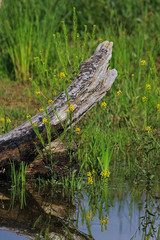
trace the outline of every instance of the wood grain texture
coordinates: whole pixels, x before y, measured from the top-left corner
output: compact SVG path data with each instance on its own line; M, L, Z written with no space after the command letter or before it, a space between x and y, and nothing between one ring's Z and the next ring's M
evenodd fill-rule
M114 81L117 76L117 72L114 68L113 70L108 69L109 61L112 56L112 48L113 44L112 42L104 41L103 43L99 44L93 55L88 59L83 62L80 67L80 72L79 74L68 88L59 95L54 101L54 103L48 106L47 109L49 115L51 127L60 135L63 131L63 127L61 123L67 121L68 127L70 123L67 117L67 113L64 111L68 109L68 103L66 94L66 90L70 104L74 106L74 110L72 116L72 123L73 125L77 122L98 102L106 95L106 93L111 87ZM31 162L35 158L37 154L35 147L34 142L41 148L42 148L41 144L33 129L29 120L28 120L17 127L8 133L4 134L0 136L0 166L2 167L9 164L9 160L13 160L15 163L19 164L22 160L27 162ZM32 124L36 123L41 134L45 142L47 141L47 136L46 132L45 125L42 121L43 118L47 116L45 111L40 112L31 118ZM52 134L52 141L58 137L54 134Z

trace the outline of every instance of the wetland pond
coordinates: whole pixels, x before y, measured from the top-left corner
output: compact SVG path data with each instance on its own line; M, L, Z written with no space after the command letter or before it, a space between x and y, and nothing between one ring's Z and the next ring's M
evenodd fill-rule
M45 186L38 187L33 184L27 184L26 189L16 189L3 182L0 183L0 240L54 239L89 239L104 240L108 239L117 240L137 240L160 239L160 194L159 181L152 184L135 183L114 178L109 180L102 184L90 185L85 184L83 188L79 185L79 190L74 191L67 188L62 188L61 184L54 187Z

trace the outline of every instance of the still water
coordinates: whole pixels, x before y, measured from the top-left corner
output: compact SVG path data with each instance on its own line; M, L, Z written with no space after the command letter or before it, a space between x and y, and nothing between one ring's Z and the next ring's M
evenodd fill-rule
M119 240L139 240L160 239L160 192L159 183L155 183L151 185L136 184L128 182L124 183L118 179L113 179L106 183L94 186L86 184L86 187L74 192L64 189L58 187L54 188L47 187L39 188L28 184L26 191L20 191L19 195L15 194L16 190L8 186L0 185L0 240L53 239L89 239L104 240L108 239Z

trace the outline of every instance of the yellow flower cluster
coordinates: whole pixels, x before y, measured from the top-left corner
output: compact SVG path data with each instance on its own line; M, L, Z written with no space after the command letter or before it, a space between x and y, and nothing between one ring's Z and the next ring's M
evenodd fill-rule
M140 62L143 67L146 63L146 61L145 60L141 60L141 62Z
M0 119L1 122L4 122L5 120L4 116L3 118L2 116ZM11 123L11 120L9 118L5 121L7 121L7 123Z
M142 98L142 102L146 102L147 99L146 96L143 96Z
M69 109L72 113L74 111L74 107L75 106L71 105L70 104Z
M93 182L92 173L90 172L87 173L88 178L88 182L89 184L93 184Z
M63 71L62 73L61 71L60 76L62 79L66 77L65 73Z
M36 91L35 94L38 95L42 92L39 91Z
M91 219L93 221L92 215L92 211L87 211L87 216L86 217L89 221Z
M90 177L88 177L88 182L89 184L93 184L93 180L92 176Z
M4 122L5 118L4 120L4 117L1 117L0 120L2 122Z
M134 74L130 75L133 77L134 77Z
M71 105L70 104L69 109L65 110L66 113L70 112L69 111L73 112L74 111L74 107L75 106Z
M101 219L100 222L101 225L107 225L109 220L107 216L106 218Z
M78 135L80 132L80 128L76 128L75 131Z
M117 90L117 95L119 96L122 92L120 89L118 92Z
M146 84L146 88L149 90L151 90L151 85L150 84Z
M7 123L11 123L11 121L8 117L7 122Z
M160 111L160 104L157 104L157 110Z
M37 123L34 123L33 126L36 127L37 127Z
M105 110L107 105L106 102L102 102L101 105L102 109Z
M32 117L30 116L32 115L27 115L26 117L27 119Z
M53 104L53 100L49 99L51 100L48 100L48 104Z
M147 126L146 131L148 131L148 133L152 132L151 127L149 126Z
M108 170L104 171L102 171L101 174L101 176L105 178L110 176L110 171Z
M95 174L97 172L93 169L92 171L87 173L88 178L88 182L89 184L93 184L93 174Z
M47 123L49 121L45 118L43 118L42 121L43 123Z
M42 108L40 108L39 111L41 112L45 109Z

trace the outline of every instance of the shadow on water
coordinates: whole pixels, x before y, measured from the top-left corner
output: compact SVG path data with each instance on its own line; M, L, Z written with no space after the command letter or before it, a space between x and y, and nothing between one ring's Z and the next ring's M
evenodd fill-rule
M139 185L128 182L124 184L120 179L111 179L104 184L88 185L82 190L77 191L73 194L72 190L56 187L45 187L39 188L31 184L26 186L25 195L23 190L22 197L24 201L24 196L26 197L23 205L18 197L14 193L14 189L3 183L0 184L0 239L3 240L16 239L14 240L35 239L94 239L101 240L105 239L122 240L137 240L160 239L160 188L158 182L153 185L149 184L145 185ZM11 234L10 232L19 234L11 237L5 233Z

